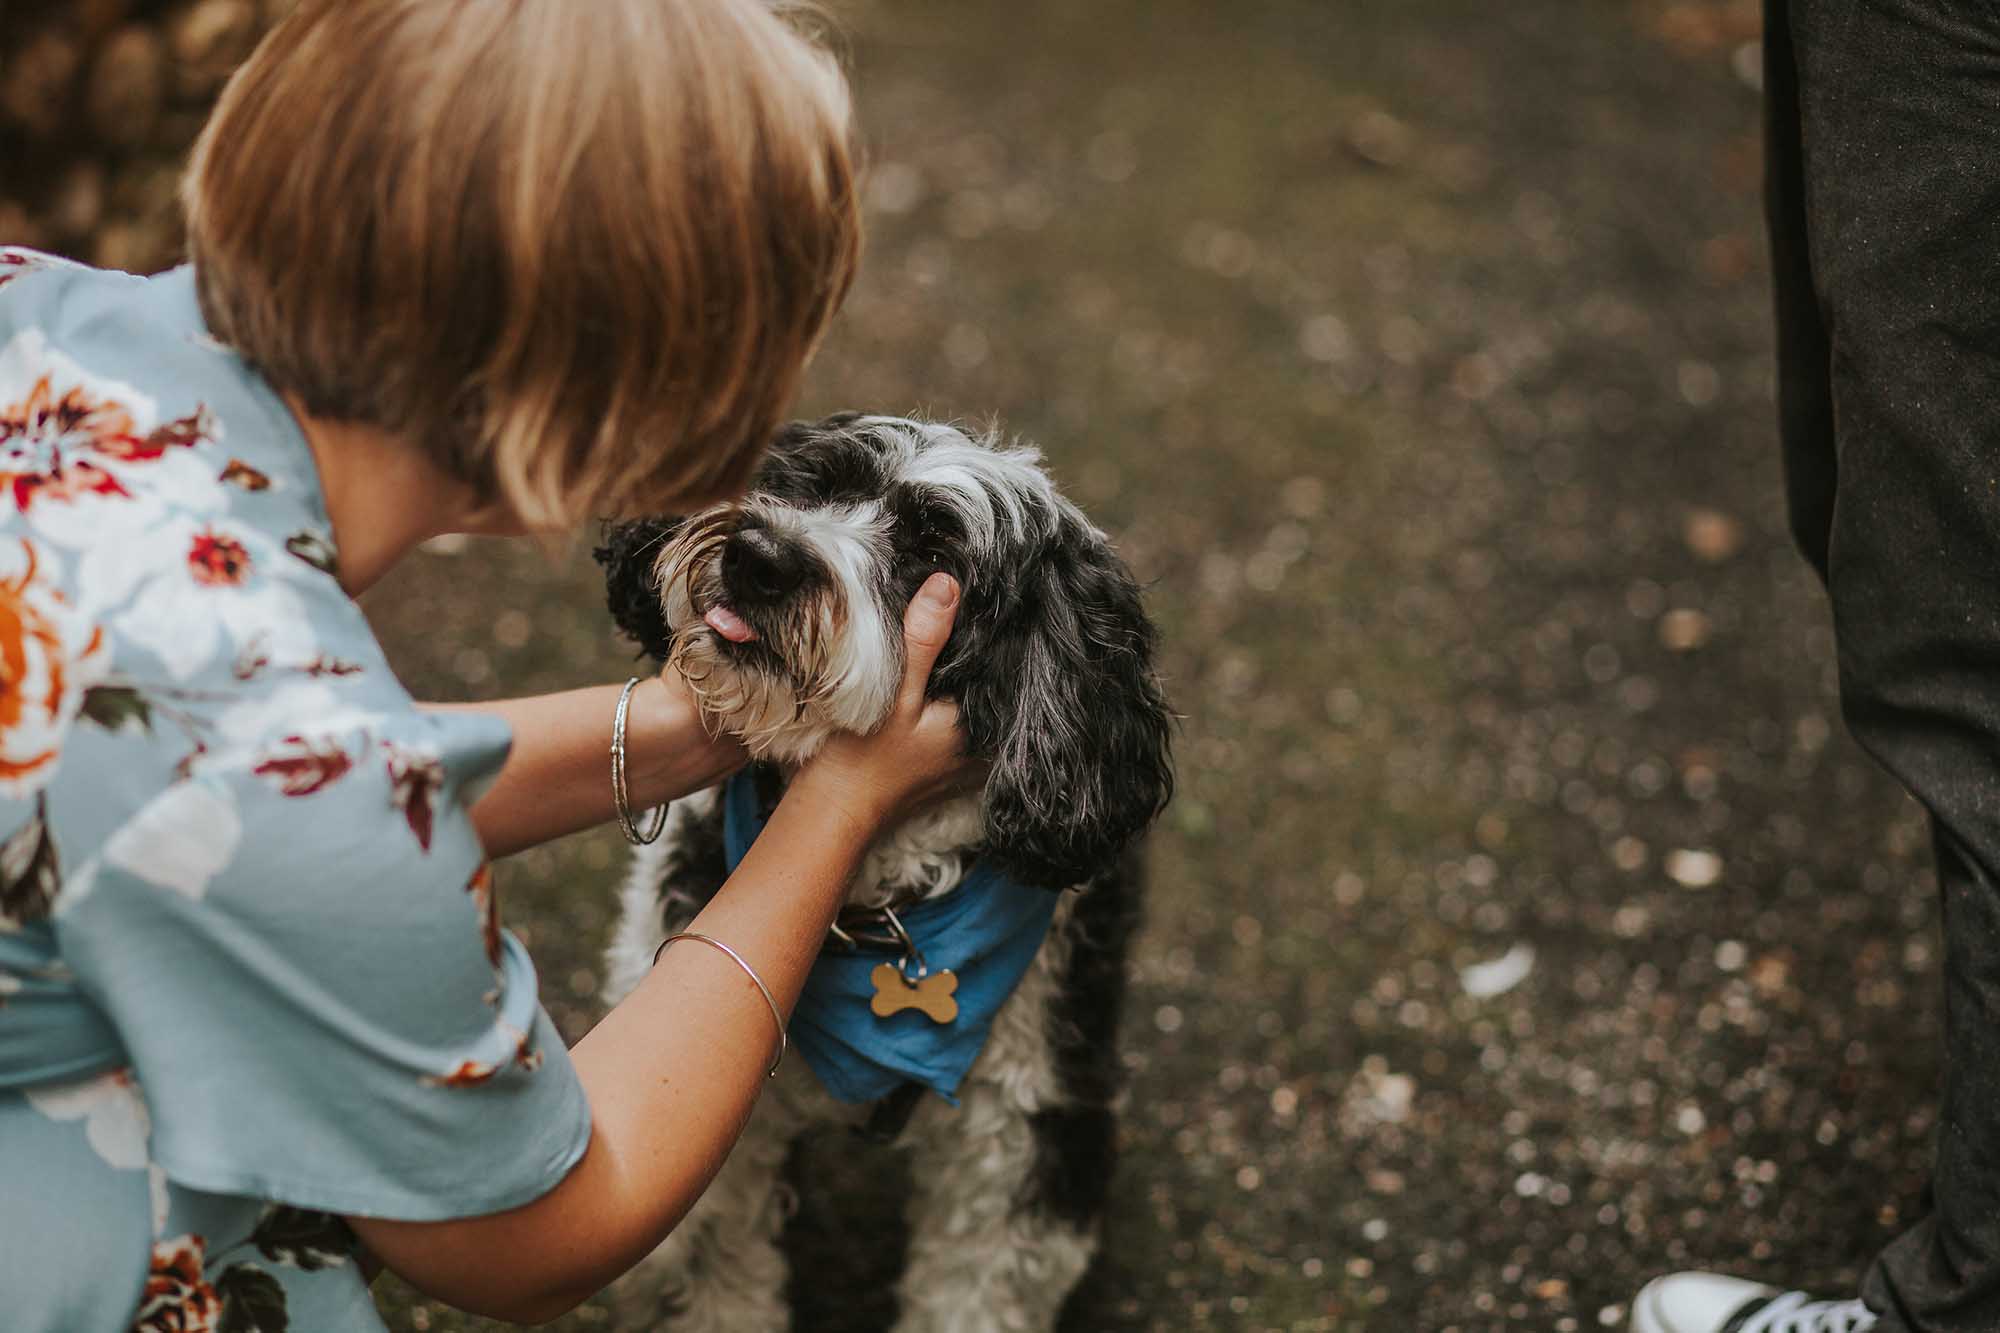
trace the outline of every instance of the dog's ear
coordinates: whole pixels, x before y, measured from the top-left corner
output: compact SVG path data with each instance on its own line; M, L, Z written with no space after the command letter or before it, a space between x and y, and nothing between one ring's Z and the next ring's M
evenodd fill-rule
M1170 712L1154 672L1155 630L1143 611L1137 583L1103 538L1074 508L1065 504L1054 537L993 606L963 608L969 634L936 685L960 699L962 721L973 751L993 761L983 800L986 853L1021 881L1059 890L1106 872L1157 816L1171 797Z
M605 572L608 606L618 626L638 643L644 654L663 664L669 652L671 636L664 617L655 569L658 557L684 521L677 517L642 519L605 525L601 544L592 553Z

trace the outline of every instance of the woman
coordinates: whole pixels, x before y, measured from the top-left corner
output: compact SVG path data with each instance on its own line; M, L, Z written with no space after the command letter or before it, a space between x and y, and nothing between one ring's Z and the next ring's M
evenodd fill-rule
M527 1322L555 1316L643 1257L677 1221L727 1153L782 1042L782 1026L858 856L879 828L960 777L955 713L922 698L929 667L949 632L955 589L938 575L911 606L904 696L880 734L837 743L803 772L730 885L638 990L567 1054L540 1008L526 954L496 923L486 860L706 786L743 757L705 735L687 692L671 678L471 709L419 709L395 681L352 599L421 540L441 532L562 533L590 514L689 508L741 490L848 280L858 245L845 90L831 63L751 0L306 0L234 77L197 147L186 188L192 267L145 280L0 250L0 1112L0 1282L9 1330L380 1329L360 1274L362 1253L462 1308Z

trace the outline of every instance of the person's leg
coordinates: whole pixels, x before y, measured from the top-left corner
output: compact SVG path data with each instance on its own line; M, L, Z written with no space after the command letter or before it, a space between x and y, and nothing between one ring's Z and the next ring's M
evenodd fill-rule
M1931 1215L1891 1246L1869 1272L1862 1295L1887 1329L1945 1333L2000 1330L2000 513L2000 6L1976 0L1794 0L1815 21L1794 30L1801 76L1806 204L1812 265L1829 331L1839 483L1826 564L1841 666L1842 707L1851 733L1932 812L1944 912L1945 1067Z
M2000 805L2000 4L1971 0L1773 0L1771 200L1788 500L1801 549L1827 579L1840 654L1842 707L1851 733L1933 813L1944 914L1946 1007L1945 1076L1931 1215L1889 1247L1869 1271L1862 1292L1877 1333L1989 1333L2000 1328ZM1849 1303L1821 1308L1790 1298L1727 1327L1867 1328L1867 1316ZM1681 1320L1655 1294L1635 1308L1634 1328L1713 1333L1725 1323ZM1706 1294L1715 1310L1751 1292L1686 1286L1690 1309Z
M1798 549L1825 580L1837 477L1830 375L1831 355L1827 331L1814 286L1807 231L1798 70L1791 28L1790 0L1764 0L1765 207L1774 295L1779 422L1789 520Z

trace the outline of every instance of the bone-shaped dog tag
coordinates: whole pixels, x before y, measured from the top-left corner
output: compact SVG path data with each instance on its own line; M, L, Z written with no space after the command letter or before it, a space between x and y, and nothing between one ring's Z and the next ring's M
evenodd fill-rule
M950 1024L958 1015L958 1003L955 998L958 980L950 970L942 969L914 982L910 981L899 966L892 962L882 962L871 971L871 979L875 992L870 1005L873 1014L885 1018L906 1009L917 1009L937 1024Z

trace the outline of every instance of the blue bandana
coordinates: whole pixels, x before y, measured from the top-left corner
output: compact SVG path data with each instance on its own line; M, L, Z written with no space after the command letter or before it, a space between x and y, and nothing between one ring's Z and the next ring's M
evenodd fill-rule
M874 968L896 955L878 949L824 950L810 972L789 1026L789 1039L833 1097L849 1103L879 1101L906 1082L922 1083L956 1106L955 1090L981 1051L996 1014L1030 967L1052 922L1059 894L1013 882L994 869L977 864L953 891L898 913L932 972L947 968L957 976L957 1017L943 1025L912 1009L879 1018L872 1010ZM731 780L725 791L724 837L728 870L734 871L763 827L754 778L747 769Z

